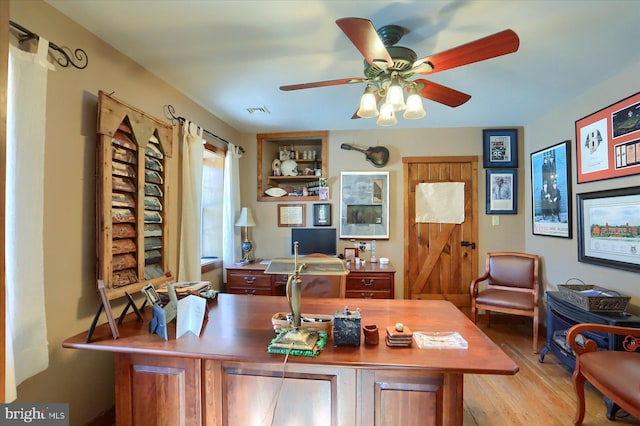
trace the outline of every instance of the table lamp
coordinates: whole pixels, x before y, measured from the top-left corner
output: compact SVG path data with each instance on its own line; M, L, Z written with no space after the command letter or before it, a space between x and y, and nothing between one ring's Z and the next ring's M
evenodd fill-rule
M302 284L301 275L347 275L349 271L341 259L330 257L305 257L302 263L298 258L298 244L297 240L294 244L294 258L272 259L265 271L265 274L289 274L286 289L287 298L293 318L292 329L286 333L282 334L272 346L284 349L312 350L319 338L319 333L301 330L301 290Z
M253 218L251 211L248 207L243 207L239 217L234 226L244 227L244 240L241 246L242 252L242 256L241 263L251 263L255 260L253 252L253 247L252 243L249 238L249 232L248 228L256 226L256 224Z

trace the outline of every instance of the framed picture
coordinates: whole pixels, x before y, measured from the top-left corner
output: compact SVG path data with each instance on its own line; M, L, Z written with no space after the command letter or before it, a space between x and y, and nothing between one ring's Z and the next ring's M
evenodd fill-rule
M278 213L277 211L278 223L279 227L305 227L305 204L277 204Z
M313 226L331 226L331 203L321 203L319 204L313 204Z
M518 156L517 129L483 129L483 162L484 168L518 168Z
M340 217L340 238L379 239L389 239L389 172L380 171L378 172L341 172Z
M582 183L631 175L640 173L640 92L580 119L575 122L576 155L577 183Z
M577 194L578 240L578 262L589 263L636 272L640 272L640 187L609 190Z
M352 261L356 258L358 257L358 249L356 248L345 248L344 251L344 259L348 261Z
M534 235L541 235L568 238L572 238L572 214L571 207L572 201L570 172L570 146L571 142L568 140L531 154L532 219L532 231Z
M517 169L486 169L486 214L517 214Z

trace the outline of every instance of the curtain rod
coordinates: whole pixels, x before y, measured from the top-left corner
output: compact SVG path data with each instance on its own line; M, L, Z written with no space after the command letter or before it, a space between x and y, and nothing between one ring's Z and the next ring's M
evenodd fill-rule
M88 57L86 53L83 49L77 48L73 53L75 59L78 63L74 62L69 53L65 49L71 50L67 48L60 47L56 44L50 41L49 44L49 48L59 53L63 57L55 58L59 65L66 68L70 65L78 69L85 69L88 64ZM19 45L28 40L39 40L39 35L18 24L13 21L9 21L11 27L23 33L18 36Z
M172 121L178 121L182 125L187 120L183 117L175 115L175 108L171 105L164 105L165 112L165 116ZM230 142L206 129L202 128L203 132L212 137L229 146ZM240 146L238 146L239 151L244 154L245 150Z

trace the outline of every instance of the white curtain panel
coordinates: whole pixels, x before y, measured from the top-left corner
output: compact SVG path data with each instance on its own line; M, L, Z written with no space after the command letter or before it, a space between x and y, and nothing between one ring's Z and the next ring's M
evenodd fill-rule
M182 152L182 214L178 281L201 281L201 238L202 202L202 173L204 148L203 129L191 122L185 121L182 128L183 135Z
M55 68L47 61L48 41L40 37L37 54L25 52L10 45L8 91L6 207L6 378L6 403L17 399L17 386L28 378L48 368L49 360L45 309L43 235L45 131L46 111L47 73Z
M240 231L235 226L235 221L240 211L241 202L240 197L239 166L239 161L241 154L238 147L229 143L224 166L224 193L223 220L223 264L225 268L233 265L240 257ZM226 280L226 274L223 274L224 279Z

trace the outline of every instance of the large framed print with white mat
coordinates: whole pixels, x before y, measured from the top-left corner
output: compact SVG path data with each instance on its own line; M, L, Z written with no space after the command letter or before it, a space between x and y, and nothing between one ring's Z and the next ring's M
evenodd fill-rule
M572 203L571 186L570 147L571 141L568 140L538 151L531 154L532 219L532 231L534 235L539 235L568 238L572 238Z
M380 171L378 172L341 172L340 215L340 238L389 239L389 172Z
M588 263L636 272L640 272L640 235L638 231L640 227L640 187L625 188L577 194L578 244L578 261Z

